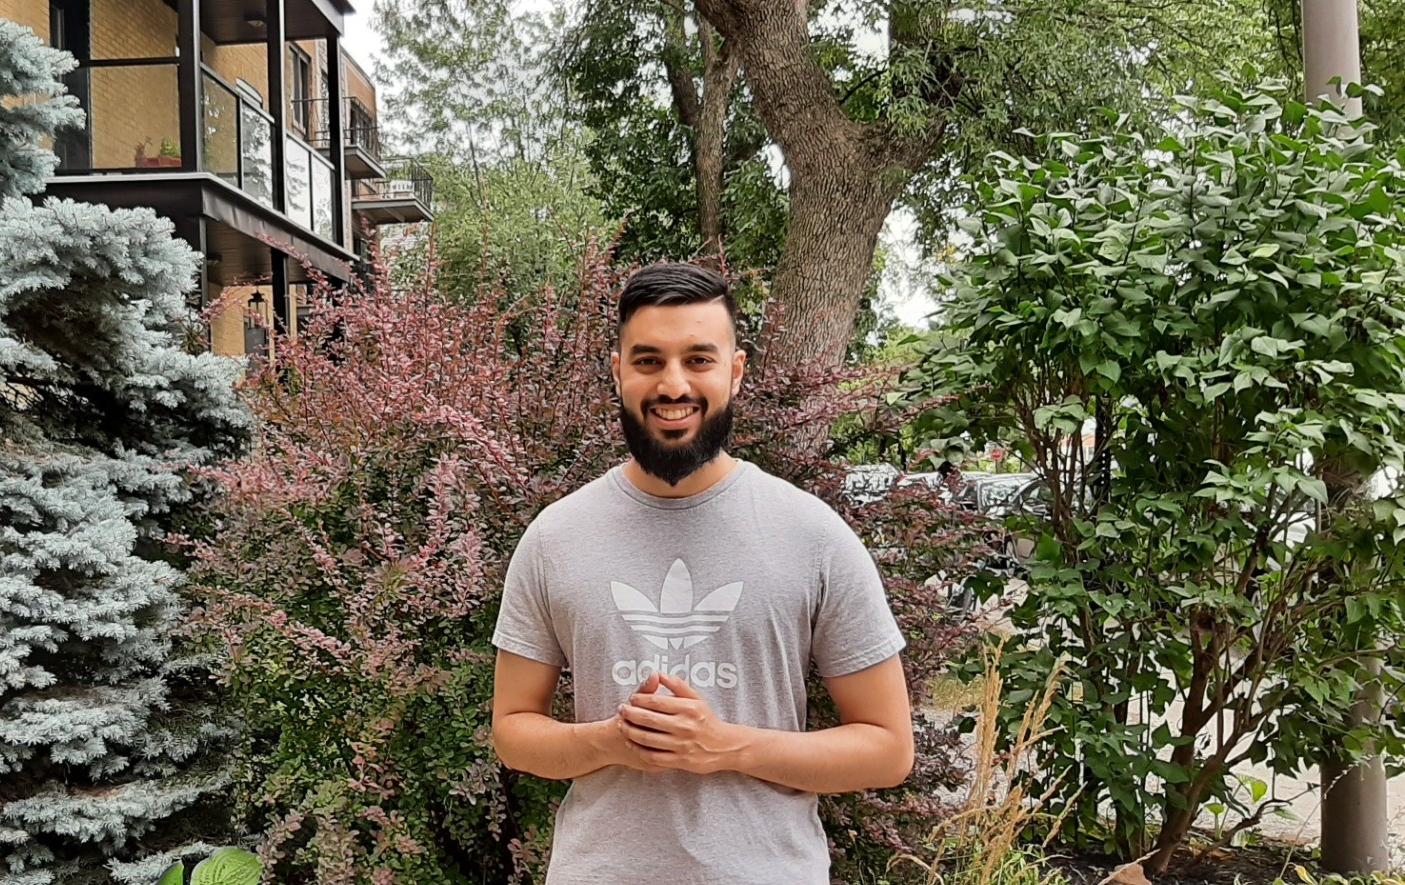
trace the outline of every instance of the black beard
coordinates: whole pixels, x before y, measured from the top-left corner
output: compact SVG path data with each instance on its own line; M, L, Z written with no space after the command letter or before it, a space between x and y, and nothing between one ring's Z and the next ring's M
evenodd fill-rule
M684 479L715 459L729 441L733 423L733 407L730 397L727 403L716 415L704 417L696 433L690 441L677 445L669 445L657 439L640 420L622 403L620 410L620 422L627 446L634 459L645 472L675 487ZM644 404L646 411L655 401Z

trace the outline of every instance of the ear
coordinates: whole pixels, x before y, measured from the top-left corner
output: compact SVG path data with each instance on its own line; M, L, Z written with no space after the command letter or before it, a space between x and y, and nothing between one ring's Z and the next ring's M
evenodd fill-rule
M732 372L731 395L736 396L739 392L744 375L746 358L746 352L738 348L734 352L732 363Z
M620 369L621 359L618 351L612 351L610 356L611 366L611 373L614 383L617 395L622 397L620 374Z

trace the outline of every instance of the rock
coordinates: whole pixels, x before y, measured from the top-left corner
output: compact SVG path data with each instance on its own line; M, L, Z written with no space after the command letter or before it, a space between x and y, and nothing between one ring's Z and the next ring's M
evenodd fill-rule
M1113 871L1109 876L1101 881L1098 885L1152 885L1146 877L1143 868L1140 863L1134 862L1122 866Z

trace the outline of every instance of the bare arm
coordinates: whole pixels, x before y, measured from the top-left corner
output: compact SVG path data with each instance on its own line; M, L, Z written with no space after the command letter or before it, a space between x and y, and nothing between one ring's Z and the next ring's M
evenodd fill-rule
M560 675L559 668L499 650L495 670L492 725L493 744L500 759L507 767L550 779L562 780L578 778L611 765L625 765L645 769L645 763L629 749L617 726L617 717L593 723L565 723L554 720L549 713Z
M659 677L652 677L622 710L620 728L640 758L652 766L704 773L731 770L795 789L817 793L836 793L900 785L912 768L914 751L911 713L900 659L896 656L864 670L825 681L839 711L842 724L815 732L794 732L756 728L722 722L688 684L666 675L661 682L674 696L649 693Z

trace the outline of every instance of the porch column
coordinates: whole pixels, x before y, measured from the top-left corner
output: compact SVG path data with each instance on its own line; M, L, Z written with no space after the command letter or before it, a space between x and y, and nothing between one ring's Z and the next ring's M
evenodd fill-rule
M272 208L281 214L287 214L287 181L286 153L287 135L286 35L285 0L266 0L268 105L272 118Z
M201 0L179 0L177 46L179 57L177 68L179 117L179 134L182 172L196 172L203 168L203 140L200 135L203 124L203 108L200 100L201 72L200 9Z
M329 33L326 39L326 47L328 70L328 103L329 157L333 170L332 216L335 221L334 230L334 240L338 245L347 246L347 236L344 207L346 196L347 180L345 170L345 131L342 58L339 34Z
M288 258L287 254L275 248L270 248L271 266L271 283L274 314L274 327L279 335L286 335L290 327L290 293L288 279Z

